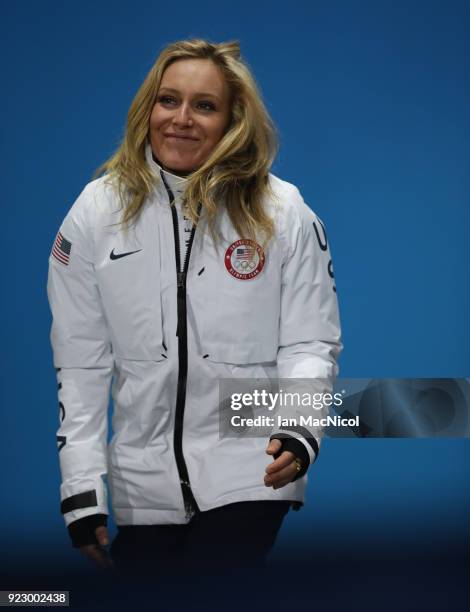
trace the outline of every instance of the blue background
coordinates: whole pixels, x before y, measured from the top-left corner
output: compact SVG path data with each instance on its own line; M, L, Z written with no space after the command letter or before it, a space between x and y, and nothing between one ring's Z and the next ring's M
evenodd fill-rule
M59 475L55 436L58 423L56 384L49 342L50 317L46 294L47 263L51 245L62 219L96 167L115 149L123 133L128 105L160 51L170 41L196 36L218 41L239 39L243 56L253 70L278 129L281 148L272 172L295 184L326 225L334 262L345 348L340 361L342 377L468 377L470 292L468 284L470 172L470 2L417 1L239 2L179 1L175 10L169 2L3 2L1 31L2 83L2 224L4 295L1 305L4 334L2 357L2 392L0 537L8 547L8 562L39 567L45 559L83 570L86 562L71 548L59 509ZM325 440L319 462L311 471L306 508L288 516L272 557L280 559L288 547L319 559L355 559L359 554L372 560L399 552L409 558L428 554L457 556L469 543L470 477L470 446L468 440Z

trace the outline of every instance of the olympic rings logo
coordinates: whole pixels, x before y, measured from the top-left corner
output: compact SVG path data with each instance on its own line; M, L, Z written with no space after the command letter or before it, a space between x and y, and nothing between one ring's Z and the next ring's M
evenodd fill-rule
M249 272L254 269L257 265L257 261L256 264L253 260L247 261L249 260L242 260L244 261L233 262L233 267L240 271Z

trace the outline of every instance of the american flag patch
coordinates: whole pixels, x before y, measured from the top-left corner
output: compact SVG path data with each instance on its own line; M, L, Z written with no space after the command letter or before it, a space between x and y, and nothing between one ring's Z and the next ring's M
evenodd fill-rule
M60 262L65 265L68 265L72 246L72 243L67 240L59 231L55 240L54 244L52 248L52 255Z
M239 260L249 260L253 259L254 255L254 248L250 246L245 246L247 247L241 247L236 249L236 259Z

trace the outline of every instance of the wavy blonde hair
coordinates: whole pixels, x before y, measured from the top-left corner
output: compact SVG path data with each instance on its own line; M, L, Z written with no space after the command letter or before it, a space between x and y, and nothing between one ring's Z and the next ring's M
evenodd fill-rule
M241 59L239 41L232 41L215 44L201 38L174 42L163 49L138 91L128 111L126 130L120 145L113 155L94 171L93 179L104 174L111 180L115 179L123 209L120 223L125 225L138 216L146 198L153 188L154 178L145 159L145 147L149 137L149 123L164 71L173 62L184 59L209 59L220 68L228 84L231 96L231 115L227 129L203 165L188 175L184 196L187 216L194 222L198 221L197 213L199 202L206 213L210 230L215 239L214 225L220 202L224 202L231 221L240 237L256 239L260 232L264 235L263 246L267 244L274 234L274 222L262 203L267 195L274 196L268 178L269 171L278 150L278 140L275 126L266 109L255 81L247 64Z

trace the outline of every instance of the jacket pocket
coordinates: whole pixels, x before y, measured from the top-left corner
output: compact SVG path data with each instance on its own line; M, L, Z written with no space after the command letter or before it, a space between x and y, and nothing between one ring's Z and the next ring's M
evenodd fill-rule
M281 288L279 270L273 263L266 259L263 269L257 276L247 279L239 279L230 274L226 267L223 259L219 258L206 259L205 277L203 288L203 302L201 301L202 322L201 339L202 350L208 360L233 364L251 364L276 361L279 342L279 328Z
M126 239L118 233L114 248L96 265L96 274L105 314L109 326L114 355L118 358L132 360L147 360L160 361L165 359L165 351L162 323L162 313L160 287L160 261L158 249L155 244L142 244L131 238Z

